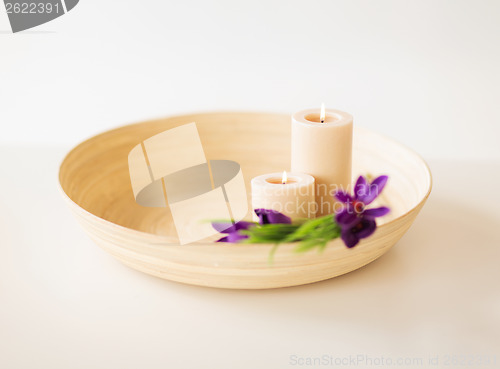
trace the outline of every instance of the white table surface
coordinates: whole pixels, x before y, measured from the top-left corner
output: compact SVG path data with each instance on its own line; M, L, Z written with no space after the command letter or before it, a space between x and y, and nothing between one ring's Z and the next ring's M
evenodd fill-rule
M500 368L500 264L499 163L438 161L429 160L434 178L434 190L427 204L408 233L388 254L358 271L320 283L284 289L257 291L222 290L190 286L162 280L131 270L97 247L84 233L65 206L57 187L58 166L67 148L47 147L5 147L0 147L0 234L0 368L12 369L23 368L121 368L255 368L334 367L335 359L344 361L344 367L376 367L377 360L408 359L408 365L402 364L393 367L445 367ZM496 356L496 364L478 365L479 360ZM322 365L307 365L306 358L323 358ZM460 360L460 355L473 355L453 366L453 359Z

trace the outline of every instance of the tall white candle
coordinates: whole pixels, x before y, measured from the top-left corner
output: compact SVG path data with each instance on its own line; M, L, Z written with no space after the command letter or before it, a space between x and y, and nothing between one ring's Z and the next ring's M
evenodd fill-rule
M253 178L251 182L252 196L252 208L256 209L260 208L277 210L293 219L314 217L315 207L314 178L307 174L291 172L293 173L285 173L276 173L266 174ZM257 220L255 213L254 220Z
M352 144L353 118L350 114L330 108L323 113L316 109L310 109L298 112L292 115L291 165L292 171L306 173L312 175L316 181L316 192L317 216L329 214L334 212L335 201L332 195L337 189L348 189L351 183L352 159Z

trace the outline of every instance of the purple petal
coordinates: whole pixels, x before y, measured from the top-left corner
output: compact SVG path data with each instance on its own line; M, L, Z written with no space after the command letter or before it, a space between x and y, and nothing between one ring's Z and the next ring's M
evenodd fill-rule
M227 233L234 232L235 230L234 224L230 223L219 223L215 222L217 223L212 223L212 226L217 232L222 233Z
M266 224L291 224L291 218L277 211L270 209L255 209L254 211L259 218L259 222L261 225Z
M336 214L335 218L336 222L344 228L345 227L350 227L359 221L359 219L356 214L355 212L352 212L347 209L345 209L337 214Z
M383 175L378 177L371 183L371 186L376 186L378 189L378 193L380 194L384 188L387 183L388 179L388 177L387 175Z
M247 235L243 235L238 232L232 232L234 233L230 233L227 237L227 242L237 243L238 242L247 238L249 237Z
M356 182L354 189L354 199L361 199L361 197L366 195L368 192L368 185L366 180L364 176L359 176Z
M338 190L335 194L335 198L340 201L344 203L349 203L353 201L352 197L347 193L341 190Z
M374 233L376 229L376 223L374 220L368 219L363 219L361 223L362 224L362 228L358 231L357 230L356 234L359 239L364 238L368 237Z
M341 232L341 238L345 244L348 248L351 248L355 246L359 243L359 239L356 234L352 233L351 230L346 230Z
M235 223L235 226L236 230L246 230L252 226L256 225L255 224L254 222L242 221L238 221L240 222Z
M221 233L232 233L242 229L246 230L247 229L251 226L255 224L255 223L245 221L241 221L233 224L231 223L217 223L219 222L212 223L213 228L218 232Z
M374 201L378 195L378 193L374 191L365 195L361 196L360 201L361 201L366 205L368 205Z
M229 242L228 239L227 235L226 237L221 238L215 242Z
M361 201L362 201L367 205L374 201L380 194L384 188L388 180L388 176L384 175L378 177L369 185L368 186L368 191L365 195Z
M268 214L268 220L270 224L290 224L292 223L291 218L281 213L277 212L276 213L272 213Z
M364 217L370 219L375 219L373 218L384 216L390 212L390 209L387 207L380 207L378 208L368 209L364 211Z

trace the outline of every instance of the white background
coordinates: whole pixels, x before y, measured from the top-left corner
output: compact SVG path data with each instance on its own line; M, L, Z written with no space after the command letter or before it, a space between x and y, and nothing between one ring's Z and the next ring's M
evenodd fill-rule
M178 113L213 110L251 110L289 113L325 104L352 113L356 123L396 138L427 157L452 158L499 159L500 110L498 104L500 97L500 2L494 0L464 1L268 1L194 1L130 0L112 1L82 0L79 5L63 17L29 31L12 35L5 11L0 11L0 142L73 144L98 132L126 123Z
M398 365L403 368L453 367L468 368L497 368L500 364L500 253L498 188L500 181L500 108L500 1L489 1L238 1L84 0L67 15L29 31L13 34L0 4L0 368L59 369L270 368L313 367L294 365L293 359L331 355L338 358L361 355L377 358L422 358L424 365ZM187 286L154 278L127 268L93 244L70 215L57 190L58 165L68 149L94 134L122 124L173 114L218 110L245 110L290 113L322 103L354 114L355 123L392 137L419 152L430 163L434 179L433 194L410 230L388 254L356 272L313 285L266 291L233 291ZM479 365L480 358L496 360L496 364ZM427 362L438 358L439 366Z

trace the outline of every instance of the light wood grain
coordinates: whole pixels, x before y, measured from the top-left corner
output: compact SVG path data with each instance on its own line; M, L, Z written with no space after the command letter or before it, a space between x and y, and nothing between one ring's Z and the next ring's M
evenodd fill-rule
M354 129L353 177L368 173L375 175L389 174L390 181L378 203L384 203L392 208L391 214L382 220L375 234L352 249L347 249L340 240L332 241L321 255L315 251L304 254L293 253L294 244L280 245L272 266L267 262L272 245L218 244L206 242L179 246L169 208L144 208L135 203L128 172L128 153L138 143L158 133L185 123L196 122L207 159L221 159L234 160L241 165L247 188L250 194L250 179L257 175L290 169L290 117L285 115L252 113L207 113L173 117L126 126L102 134L85 141L70 152L62 163L59 176L62 193L73 213L92 239L100 246L125 264L140 271L170 280L197 285L227 288L258 289L299 285L327 279L355 270L369 263L385 253L399 240L411 225L430 193L432 183L430 171L424 161L415 153L394 141L364 129Z

